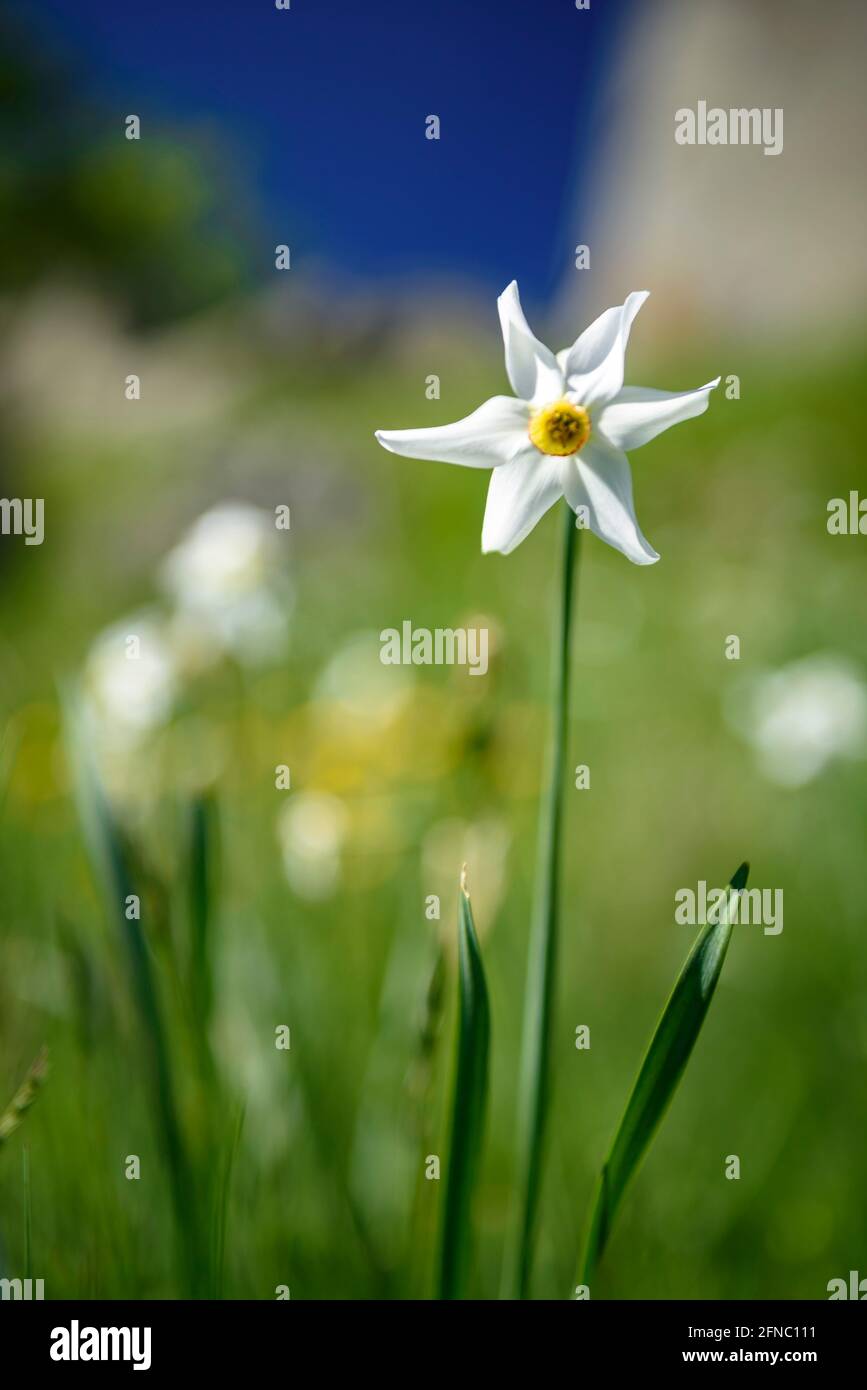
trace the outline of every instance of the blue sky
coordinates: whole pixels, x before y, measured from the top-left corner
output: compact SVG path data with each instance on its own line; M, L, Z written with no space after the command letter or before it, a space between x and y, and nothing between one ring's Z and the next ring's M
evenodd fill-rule
M220 133L253 194L264 236L293 246L293 267L311 255L361 279L463 274L495 293L516 276L528 300L549 301L581 236L581 197L605 120L599 101L632 0L591 0L590 11L577 11L572 0L313 0L292 0L290 11L276 11L271 0L154 0L133 4L93 0L21 0L17 14L32 21L48 43L73 65L80 87L109 111L136 112L148 123ZM425 117L434 112L441 118L441 140L424 139Z

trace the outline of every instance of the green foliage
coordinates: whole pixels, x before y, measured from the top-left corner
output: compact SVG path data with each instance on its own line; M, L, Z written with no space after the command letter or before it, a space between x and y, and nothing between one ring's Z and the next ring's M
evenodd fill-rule
M589 1286L610 1235L615 1215L627 1185L644 1156L679 1083L702 1026L722 968L732 932L731 905L747 882L748 865L743 864L731 879L729 899L703 929L683 967L655 1031L599 1179L579 1282Z
M490 1020L487 987L467 889L462 880L459 897L458 949L459 961L459 995L455 1069L451 1107L451 1122L442 1223L439 1298L460 1299L465 1295L470 1261L470 1229L472 1197L476 1179L487 1103Z
M484 1158L475 1178L472 1289L496 1291L515 1173L515 1096L549 687L549 625L560 517L550 516L508 560L478 553L486 477L387 455L372 442L375 427L457 419L504 382L487 307L436 347L443 399L424 399L425 365L398 334L330 295L315 307L317 351L290 306L279 351L262 350L243 300L180 345L153 335L145 345L164 392L141 434L107 411L79 409L76 379L101 381L117 344L87 315L59 324L76 343L63 374L47 353L35 408L13 395L0 416L7 495L27 494L26 477L45 480L46 544L36 549L2 538L3 650L0 728L14 727L14 756L0 753L0 1094L12 1097L44 1037L52 1050L52 1080L24 1120L32 1163L34 1264L51 1297L168 1297L191 1287L189 1246L201 1251L202 1286L238 1297L359 1298L420 1292L440 1253L439 1184L419 1182L415 1155L434 1150L450 1114L451 1049L434 1045L441 1004L459 992L449 960L439 956L428 1019L423 1008L438 925L423 915L442 838L495 823L510 839L494 874L469 861L497 1044L490 1075ZM867 1131L851 1122L863 1104L866 883L861 867L867 764L839 759L801 789L770 782L732 717L746 679L822 649L867 669L867 599L859 539L826 534L827 497L863 487L860 354L769 356L736 344L743 392L634 455L636 506L662 563L644 571L585 536L567 765L588 764L593 786L564 793L562 928L552 1010L548 1161L538 1207L533 1296L559 1297L574 1274L576 1209L584 1210L654 1013L684 955L669 915L676 889L743 843L752 847L755 881L785 889L786 928L778 938L745 929L726 963L726 1002L708 1015L672 1120L660 1128L593 1286L639 1297L816 1298L867 1244ZM285 563L299 590L288 651L256 671L226 661L198 676L122 794L77 796L61 737L55 673L79 671L99 630L158 598L157 566L192 518L216 498L293 503ZM380 625L455 626L480 614L496 637L484 681L454 670L411 670L401 699L324 690L322 678L349 641L367 641L376 661ZM336 798L347 819L333 879L311 894L287 879L277 819L298 788ZM648 363L634 378L665 386L707 379L736 354L709 337L684 339L681 360ZM21 1172L10 1145L0 1161L0 1222L9 1268L25 1268ZM31 246L22 233L4 272L26 344L52 336L14 289L33 284ZM125 292L106 255L99 280L123 318ZM368 1188L352 1185L350 1159L361 1126ZM745 1155L741 1181L720 1181L720 1154ZM399 1217L382 1240L379 1202L393 1189ZM118 908L131 886L148 910L132 924ZM292 763L293 791L275 792L273 766ZM123 1157L141 1154L142 1182L124 1180ZM274 1050L274 1025L291 1025L291 1051ZM573 1049L576 1023L592 1027L592 1050ZM741 661L724 658L727 633L741 636ZM376 1053L376 1105L362 1111ZM197 780L196 749L205 745L207 778ZM244 1143L232 1148L241 1103ZM86 855L78 813L91 820ZM828 430L813 429L816 400Z

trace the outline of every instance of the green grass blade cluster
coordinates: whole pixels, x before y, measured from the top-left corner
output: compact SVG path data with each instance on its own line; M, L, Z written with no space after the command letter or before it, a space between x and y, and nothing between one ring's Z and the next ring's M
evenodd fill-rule
M180 1119L170 1041L165 1024L154 963L141 921L124 909L131 896L140 898L126 838L102 786L89 751L74 696L68 692L64 696L65 731L75 776L75 797L89 853L103 889L110 920L117 927L127 955L131 989L140 1018L150 1064L150 1075L158 1138L164 1154L169 1179L181 1260L189 1296L200 1297L208 1277L203 1248L202 1229L195 1183L195 1171Z
M490 1032L490 1018L487 986L468 893L463 878L459 895L458 949L459 961L459 994L456 1060L451 1110L451 1130L446 1166L446 1184L443 1211L438 1295L442 1299L459 1299L464 1296L469 1264L471 1202L481 1146L487 1097Z
M703 1023L723 965L732 931L732 905L746 884L749 866L744 862L730 880L728 898L713 922L708 924L697 939L683 967L655 1031L598 1182L584 1253L579 1269L577 1282L588 1287L607 1243L621 1198L646 1152L679 1083Z

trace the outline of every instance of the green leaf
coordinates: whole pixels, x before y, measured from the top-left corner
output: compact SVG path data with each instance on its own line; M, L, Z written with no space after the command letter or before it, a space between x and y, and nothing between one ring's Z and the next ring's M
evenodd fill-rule
M193 798L189 813L188 866L188 881L190 932L190 952L189 969L190 989L198 1022L207 1030L211 1015L213 992L211 960L211 928L216 830L216 810L213 797L207 793L200 793Z
M201 1076L215 1106L219 1107L217 1069L211 1047L209 1033L213 1004L213 924L218 852L218 825L216 801L211 793L199 793L193 798L189 811L187 843L187 874L189 941L186 966L187 992L191 1007L193 1029Z
M471 1202L481 1145L487 1096L490 1023L487 987L465 879L462 875L459 897L458 945L459 949L459 1004L450 1142L447 1162L439 1279L439 1298L458 1299L463 1296L468 1268Z
M48 1067L48 1048L43 1045L21 1084L7 1106L0 1114L0 1149L21 1124L26 1113L34 1102L46 1078Z
M107 912L126 951L132 995L139 1012L149 1068L157 1133L165 1155L178 1235L178 1243L191 1296L198 1296L205 1278L202 1239L193 1161L181 1121L170 1041L163 1012L158 979L151 951L141 920L124 909L133 896L141 900L130 841L107 796L89 746L80 703L73 688L61 691L66 744L73 775L74 796L89 856L104 893Z
M241 1138L246 1108L242 1104L237 1111L235 1120L228 1142L219 1174L212 1220L212 1248L211 1253L212 1275L212 1297L217 1300L222 1299L225 1258L225 1249L229 1202L234 1166Z
M25 1279L33 1280L32 1235L32 1191L29 1148L25 1143L22 1149L22 1170L24 1215Z
M644 1156L679 1083L703 1023L723 965L732 930L732 906L747 880L750 865L743 863L731 879L725 904L697 939L683 967L655 1031L599 1179L578 1283L588 1286L607 1243L619 1203L628 1184Z

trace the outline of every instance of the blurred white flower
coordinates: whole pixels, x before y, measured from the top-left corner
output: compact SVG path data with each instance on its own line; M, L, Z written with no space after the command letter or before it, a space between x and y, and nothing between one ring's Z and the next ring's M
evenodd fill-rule
M165 721L170 715L177 687L173 654L159 618L152 614L140 613L119 621L97 636L86 659L84 675L84 697L101 737L123 743L134 743Z
M227 651L243 662L257 664L279 655L286 636L290 593L279 568L280 550L274 515L248 503L225 502L202 514L163 562L161 573L163 585L177 606L172 632L183 656L199 666Z
M256 666L278 658L286 639L288 617L286 603L265 589L215 607L178 608L172 615L169 623L171 638L180 666L190 674L210 667L225 651L231 654L243 664Z
M793 787L804 785L819 775L831 760L838 757L859 758L867 754L867 686L861 674L845 659L832 654L818 653L756 678L735 694L726 708L731 724L754 746L762 772L777 784Z
M231 502L218 505L199 517L164 563L164 571L169 588L180 602L207 606L220 604L248 594L260 587L266 578L268 545L274 534L273 520L267 513L249 504Z
M294 892L309 900L320 900L331 896L340 880L341 853L348 831L348 812L342 801L330 794L313 791L292 793L278 816L277 830L286 878Z

